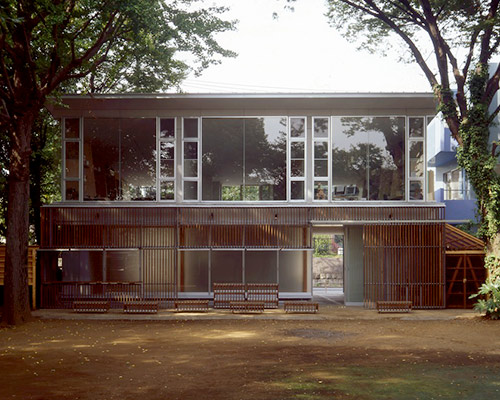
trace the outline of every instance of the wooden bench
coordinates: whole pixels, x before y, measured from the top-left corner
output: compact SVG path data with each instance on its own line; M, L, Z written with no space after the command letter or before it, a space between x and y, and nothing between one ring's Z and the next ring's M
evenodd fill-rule
M230 308L233 314L234 313L263 313L264 311L264 304L263 302L255 301L250 301L246 300L248 301L231 301L230 304Z
M230 302L242 302L246 300L245 293L245 284L241 283L213 283L214 303L214 308L230 308Z
M73 302L73 310L76 312L102 313L107 313L110 307L110 302L106 300L78 300Z
M123 302L123 311L126 313L158 313L159 303L160 302L151 300L129 300Z
M207 312L209 307L209 300L175 300L174 305L175 311L180 312Z
M410 312L412 308L412 302L410 301L378 301L377 304L377 309L379 313L388 312Z
M284 301L284 311L287 313L315 313L319 311L319 304L314 302L302 301Z
M279 293L278 284L270 283L250 283L246 285L247 297L247 301L256 301L264 303L264 307L270 309L274 309L279 307Z

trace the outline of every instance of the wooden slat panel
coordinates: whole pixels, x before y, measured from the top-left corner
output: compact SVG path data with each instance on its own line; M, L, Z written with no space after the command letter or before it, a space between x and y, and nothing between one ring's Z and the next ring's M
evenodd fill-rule
M420 224L400 225L364 225L365 305L373 309L378 301L413 301L413 308L441 308L445 307L444 290L445 286L444 277L443 244L443 224Z

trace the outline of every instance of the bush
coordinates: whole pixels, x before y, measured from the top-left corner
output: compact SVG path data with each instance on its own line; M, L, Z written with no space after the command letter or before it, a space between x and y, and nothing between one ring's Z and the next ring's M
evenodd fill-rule
M331 247L331 239L329 236L325 235L319 235L314 237L314 256L322 256L331 254L330 245Z
M477 294L472 295L468 298L475 298L479 296L485 296L485 299L478 299L477 303L474 305L474 309L480 312L483 312L487 315L485 316L495 320L500 319L500 281L497 279L495 282L489 279L481 286Z

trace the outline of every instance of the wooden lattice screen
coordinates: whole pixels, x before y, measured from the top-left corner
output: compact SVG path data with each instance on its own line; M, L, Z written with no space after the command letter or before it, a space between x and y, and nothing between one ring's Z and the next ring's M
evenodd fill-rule
M409 224L365 225L363 230L364 240L364 286L365 306L373 308L377 301L412 301L414 308L445 308L445 280L443 234L444 223L434 224Z

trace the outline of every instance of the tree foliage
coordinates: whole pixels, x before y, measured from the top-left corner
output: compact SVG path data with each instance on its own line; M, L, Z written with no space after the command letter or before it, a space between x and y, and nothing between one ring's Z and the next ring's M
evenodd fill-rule
M500 282L500 179L497 172L498 156L498 136L490 136L490 127L498 114L500 107L491 103L499 88L500 64L494 64L489 68L493 56L498 54L500 38L499 0L328 0L328 16L332 24L342 32L346 38L359 43L360 47L372 51L385 51L394 38L399 39L412 59L419 65L433 89L439 104L439 108L449 127L452 135L459 145L457 156L459 166L464 168L475 191L481 220L479 235L486 241L487 249L486 265L488 269L490 282Z
M234 23L218 18L225 8L200 6L196 0L126 0L4 0L0 6L0 155L7 160L2 165L0 186L8 187L7 214L5 288L3 319L9 323L19 323L29 318L26 267L27 259L30 162L43 161L47 136L40 113L48 99L66 90L85 92L132 90L155 91L176 87L192 66L195 73L233 53L217 45L215 34L234 28ZM31 158L32 146L38 149ZM38 135L32 140L35 126ZM0 207L5 207L5 200L1 199Z

